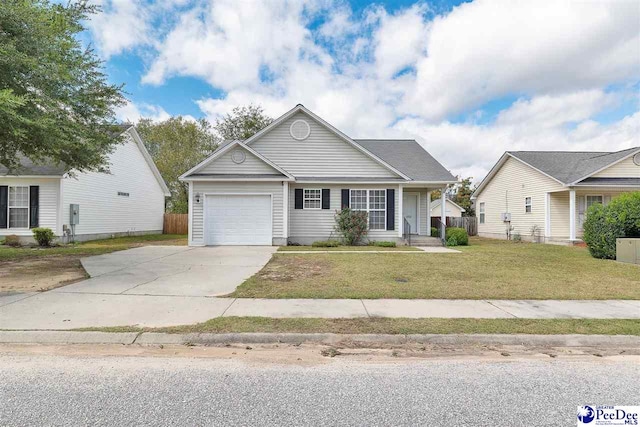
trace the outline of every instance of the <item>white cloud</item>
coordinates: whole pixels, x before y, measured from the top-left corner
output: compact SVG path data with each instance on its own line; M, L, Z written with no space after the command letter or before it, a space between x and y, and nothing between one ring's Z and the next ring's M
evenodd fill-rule
M143 2L127 0L96 0L91 3L100 5L103 11L95 16L89 21L88 26L102 56L106 58L123 52L136 46L146 44L150 42L151 29L149 21L150 17L150 11L144 7Z
M123 122L137 123L142 118L152 119L154 121L164 121L172 116L162 108L163 107L143 103L139 104L135 104L129 101L123 106L119 107L116 111L116 118Z

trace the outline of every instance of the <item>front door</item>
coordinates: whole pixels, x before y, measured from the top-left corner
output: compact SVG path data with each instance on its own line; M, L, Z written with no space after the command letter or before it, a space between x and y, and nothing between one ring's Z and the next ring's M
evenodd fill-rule
M418 194L403 194L403 213L404 217L410 225L411 229L411 234L418 234Z

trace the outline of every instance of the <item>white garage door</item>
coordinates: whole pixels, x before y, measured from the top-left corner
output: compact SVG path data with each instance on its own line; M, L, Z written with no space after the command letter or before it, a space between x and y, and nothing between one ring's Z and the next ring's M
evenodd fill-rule
M267 195L207 195L205 203L205 241L207 245L272 245L271 197Z

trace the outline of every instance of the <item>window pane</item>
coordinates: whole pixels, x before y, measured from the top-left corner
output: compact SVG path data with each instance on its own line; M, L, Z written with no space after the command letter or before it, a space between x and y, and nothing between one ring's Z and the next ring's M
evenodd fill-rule
M9 208L9 228L28 228L28 208Z
M29 187L9 187L9 207L28 207Z
M321 206L321 201L319 200L305 200L304 203L304 208L307 209L319 209Z
M485 223L485 215L484 213L480 213L480 223L483 224Z
M371 190L369 194L369 209L375 209L384 210L386 206L385 202L386 196L386 190Z
M596 203L600 203L601 204L603 203L602 196L586 196L586 206L587 208Z
M356 210L367 210L367 190L351 190L351 200L350 205L351 209Z
M304 209L319 209L321 206L321 189L304 189Z
M369 228L372 230L385 230L385 215L384 211L370 211L369 214Z

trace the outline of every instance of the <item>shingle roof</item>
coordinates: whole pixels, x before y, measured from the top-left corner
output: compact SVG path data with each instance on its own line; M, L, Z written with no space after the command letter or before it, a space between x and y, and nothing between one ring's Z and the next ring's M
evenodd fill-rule
M556 151L513 151L507 152L511 155L565 184L571 184L615 162L624 158L635 151L640 150L640 146L616 152L578 152Z
M417 181L443 182L456 181L455 177L426 151L419 143L414 140L397 140L365 139L356 139L355 142L379 158L404 174Z
M67 172L67 166L63 164L56 164L52 163L38 164L35 163L24 155L19 155L20 166L19 169L10 170L4 165L0 164L0 176L14 175L31 176L61 176Z
M640 187L640 177L636 178L625 177L617 178L616 177L610 178L587 178L581 181L580 181L579 185L591 185L598 186L602 185L611 186L636 186Z

